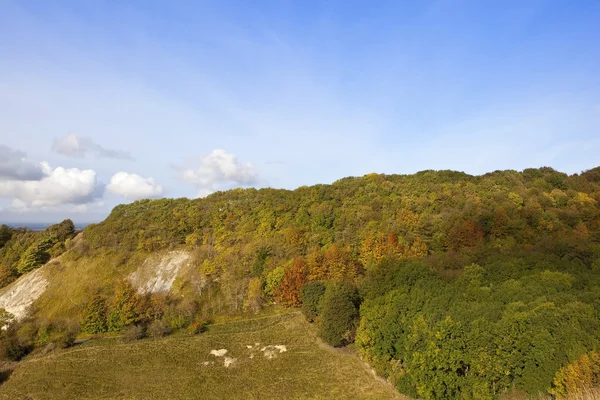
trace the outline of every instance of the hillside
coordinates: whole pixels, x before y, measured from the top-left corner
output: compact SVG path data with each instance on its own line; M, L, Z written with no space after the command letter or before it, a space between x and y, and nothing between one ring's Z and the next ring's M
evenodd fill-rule
M600 167L572 176L547 168L497 172L477 176L451 171L425 171L412 175L369 175L295 190L239 189L216 193L201 199L144 200L116 207L104 222L90 226L73 239L74 230L58 236L52 232L8 232L0 254L4 289L0 289L0 305L25 296L20 290L36 278L28 316L7 331L5 343L18 345L17 359L34 348L77 334L87 335L163 326L175 332L199 328L220 316L253 314L269 303L301 308L326 342L339 347L354 342L362 357L403 393L430 399L466 398L495 399L510 391L564 395L580 389L574 381L591 386L600 384L600 255ZM583 379L573 378L585 362L595 365ZM17 385L17 371L4 386Z
M4 385L0 386L0 398L9 399L20 398L26 389L28 399L134 398L205 399L332 399L401 399L394 389L376 378L355 354L341 352L317 344L314 332L297 312L209 326L207 332L195 337L181 336L158 340L149 339L132 343L124 343L118 339L107 339L101 342L90 342L63 352L29 358L18 366ZM213 356L210 351L227 349L225 356Z

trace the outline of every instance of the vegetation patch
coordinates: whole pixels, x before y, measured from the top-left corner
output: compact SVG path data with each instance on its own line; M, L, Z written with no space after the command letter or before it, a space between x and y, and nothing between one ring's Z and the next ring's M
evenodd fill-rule
M280 399L397 399L402 398L393 388L375 378L355 354L343 354L320 348L316 343L314 330L298 312L284 315L262 317L255 321L231 322L216 326L197 336L176 336L158 340L149 339L133 342L110 339L91 341L67 350L53 352L46 355L30 356L14 369L11 375L0 387L0 398L61 399L137 398L202 399L240 399L257 398ZM270 359L263 357L248 358L248 344L265 343L289 343L282 354L283 347L273 347L281 356ZM219 356L209 354L214 350Z

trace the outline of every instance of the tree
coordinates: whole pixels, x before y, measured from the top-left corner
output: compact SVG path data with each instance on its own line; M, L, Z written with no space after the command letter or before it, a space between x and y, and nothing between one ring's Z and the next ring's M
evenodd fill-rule
M100 294L96 294L89 301L85 309L81 327L84 332L91 334L105 333L108 328L107 324L106 305L105 299Z
M302 312L306 318L309 322L313 322L319 314L320 303L324 294L326 290L325 284L319 281L312 281L302 286L301 294L300 299L302 304L301 308Z
M585 389L596 387L600 384L600 353L591 352L588 354L584 354L576 361L561 368L556 374L553 380L553 384L550 392L561 400L569 395L575 395L581 392Z
M245 303L245 309L252 311L252 312L257 313L262 307L263 298L262 297L262 282L260 278L256 277L255 278L251 278L248 284L248 288L247 299Z
M349 343L353 340L358 315L358 311L357 307L358 299L355 289L347 284L333 283L328 285L321 302L320 312L319 335L327 344L336 347Z
M480 225L470 220L457 220L450 231L449 238L450 247L454 250L466 247L473 247L482 244L484 239L484 234Z
M128 280L122 280L117 286L114 299L111 306L108 321L108 331L119 331L127 326L131 325L138 322L138 316L137 309L138 297L135 290Z
M24 274L37 268L46 263L50 257L49 251L56 242L56 238L53 236L48 236L32 244L22 255L18 265L17 269L20 274Z
M288 306L300 306L300 292L302 287L307 281L307 267L303 257L296 257L289 268L285 270L284 275L276 292L275 298L279 302Z
M449 316L431 329L421 314L415 319L412 331L406 344L406 353L410 355L405 363L408 374L412 379L420 397L427 399L450 399L459 398L464 389L467 365L464 359L465 349L464 335L460 324L456 323Z
M75 236L75 228L73 223L71 219L66 219L60 223L50 226L45 232L46 235L55 237L57 241L63 242L66 240Z
M0 330L5 329L13 322L14 322L14 315L7 311L3 308L0 308Z
M1 248L10 240L12 236L12 232L10 228L6 225L4 224L0 226L0 248Z

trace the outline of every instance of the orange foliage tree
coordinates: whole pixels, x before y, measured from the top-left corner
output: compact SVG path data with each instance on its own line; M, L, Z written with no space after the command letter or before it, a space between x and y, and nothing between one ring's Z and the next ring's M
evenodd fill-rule
M302 257L296 257L293 261L290 267L285 270L284 276L275 294L275 300L287 306L298 306L301 304L300 297L301 288L308 280L308 271L306 263Z

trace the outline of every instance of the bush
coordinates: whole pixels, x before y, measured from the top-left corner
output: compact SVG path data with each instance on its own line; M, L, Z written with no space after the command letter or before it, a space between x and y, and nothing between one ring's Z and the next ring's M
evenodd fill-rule
M203 332L205 326L204 322L198 320L193 322L188 326L187 330L188 334L193 335L191 336L199 334Z
M328 285L322 300L320 311L319 336L328 344L336 347L344 345L352 341L354 336L358 314L357 303L358 305L358 297L354 288L348 285L342 284L332 284Z
M61 334L56 342L57 347L63 349L73 346L77 336L77 330L73 329L68 329Z
M123 332L123 339L128 342L131 342L139 340L145 337L146 336L146 332L145 328L141 325L129 325Z
M323 296L326 290L325 284L319 281L314 281L303 285L300 298L302 303L301 310L304 315L309 322L313 322L319 314L319 306Z
M167 324L161 320L155 320L148 326L147 331L148 336L152 337L153 338L160 338L165 336L169 334L171 330Z
M13 328L9 328L4 332L3 336L0 340L0 359L14 361L18 361L28 354L32 349L31 345L27 343L23 343L19 338L17 331Z

